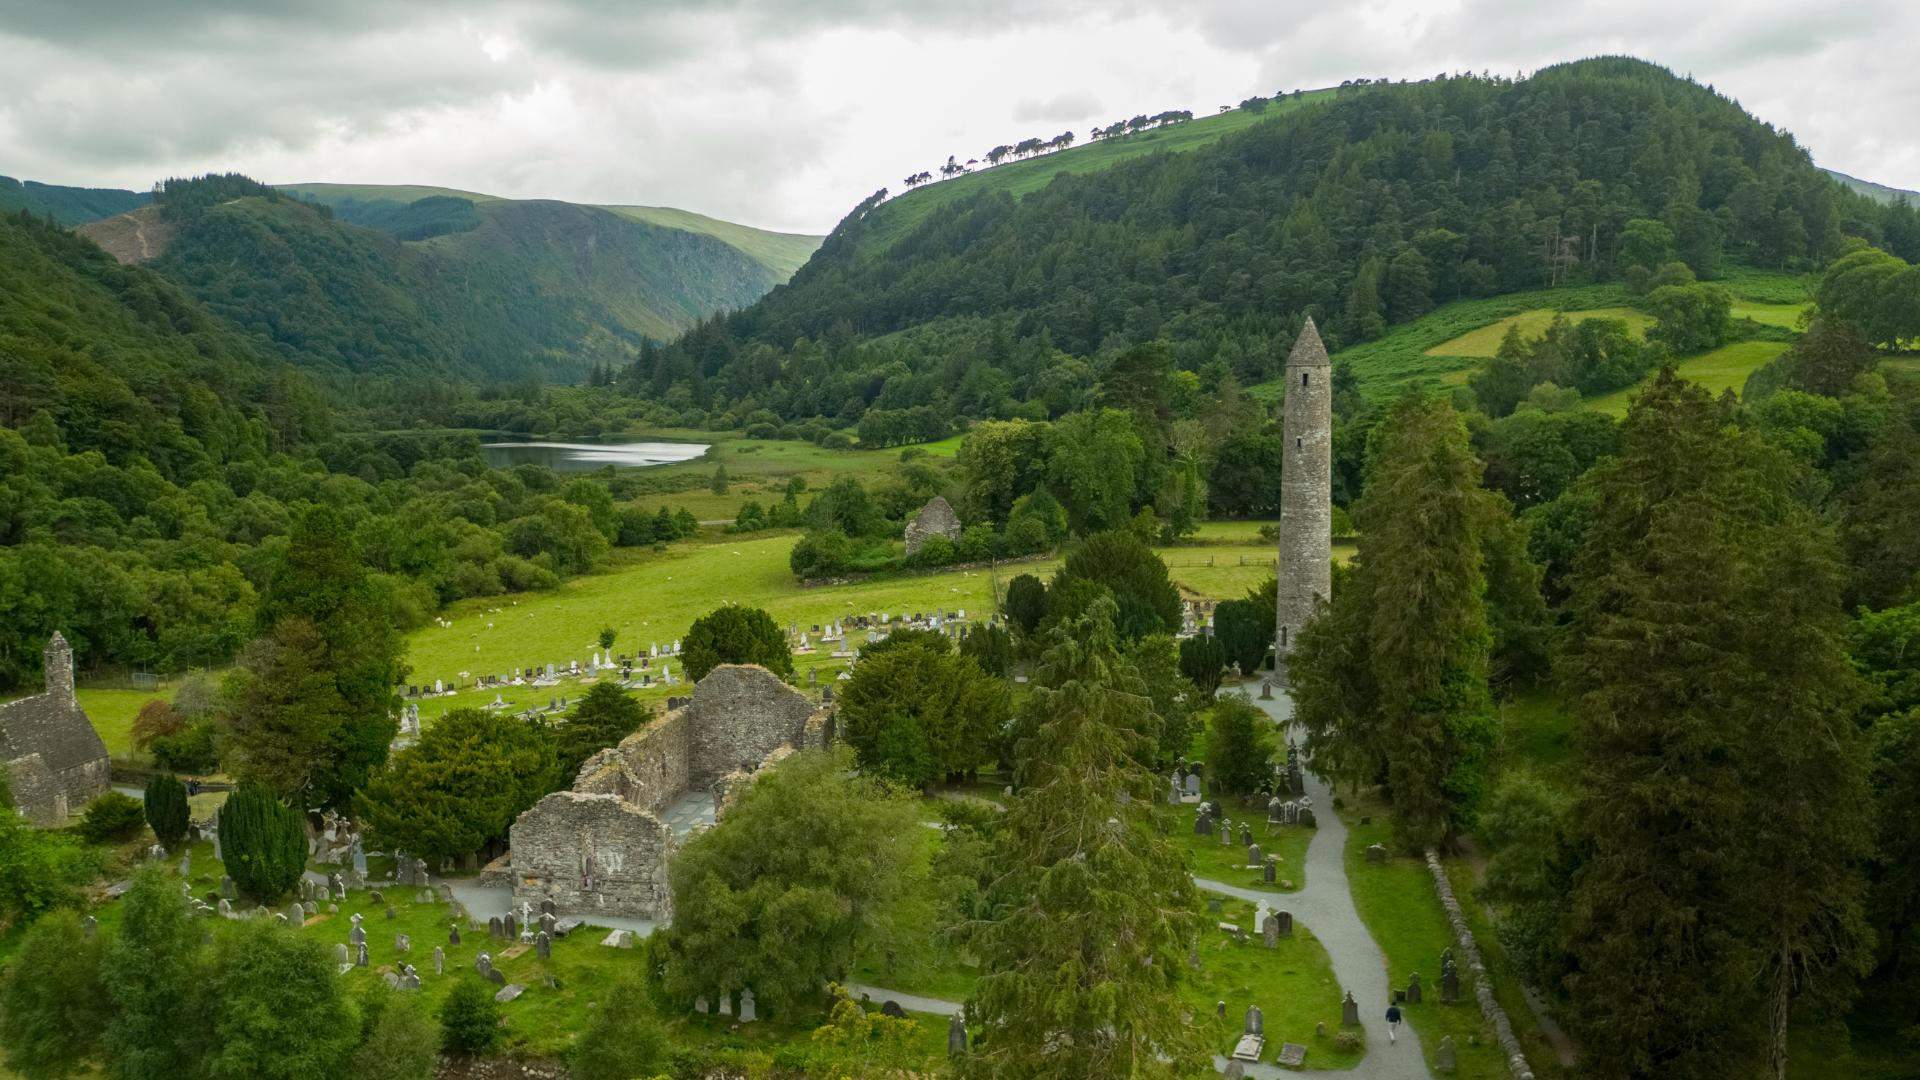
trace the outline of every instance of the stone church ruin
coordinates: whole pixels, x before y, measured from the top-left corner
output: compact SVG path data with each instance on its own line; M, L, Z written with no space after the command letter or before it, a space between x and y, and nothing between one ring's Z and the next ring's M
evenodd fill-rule
M55 631L44 648L44 692L0 705L0 766L6 769L15 803L23 815L38 825L58 825L109 789L110 765L108 750L78 702L74 687L72 651L63 636Z
M592 913L661 920L672 917L667 867L684 837L722 816L730 799L759 772L798 750L825 747L831 736L831 713L758 665L719 665L695 686L691 699L675 699L666 715L584 763L571 789L550 794L521 815L511 827L509 865L515 903L537 906L550 899L561 912Z

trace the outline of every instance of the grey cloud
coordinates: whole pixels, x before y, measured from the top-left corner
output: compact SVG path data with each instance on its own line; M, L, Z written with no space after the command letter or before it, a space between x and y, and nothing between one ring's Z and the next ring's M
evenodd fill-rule
M1101 108L1100 100L1090 92L1082 90L1071 90L1043 99L1030 98L1019 101L1014 107L1012 119L1017 122L1041 122L1045 123L1070 122L1097 114Z

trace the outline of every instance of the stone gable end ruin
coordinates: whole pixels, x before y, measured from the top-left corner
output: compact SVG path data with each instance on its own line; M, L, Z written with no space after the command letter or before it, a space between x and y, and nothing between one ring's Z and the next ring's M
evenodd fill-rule
M916 554L928 539L934 536L940 536L955 542L961 537L962 527L957 515L944 497L936 495L923 506L906 525L904 536L907 555Z
M0 765L6 768L16 807L33 823L58 825L109 789L110 763L107 749L78 701L74 690L72 652L63 636L55 631L44 651L45 692L0 705Z
M510 862L515 902L535 905L550 899L562 910L665 920L672 914L666 869L681 839L667 818L689 801L709 800L716 816L753 775L798 749L823 747L829 739L829 713L758 665L719 665L697 684L690 701L584 763L571 790L550 794L515 820L510 833Z

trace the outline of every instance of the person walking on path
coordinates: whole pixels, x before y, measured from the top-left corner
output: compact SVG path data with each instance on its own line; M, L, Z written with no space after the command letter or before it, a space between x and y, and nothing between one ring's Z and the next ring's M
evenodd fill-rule
M1402 1013L1397 1004L1390 1004L1386 1010L1385 1017L1388 1027L1390 1044L1397 1042L1397 1029L1402 1019Z

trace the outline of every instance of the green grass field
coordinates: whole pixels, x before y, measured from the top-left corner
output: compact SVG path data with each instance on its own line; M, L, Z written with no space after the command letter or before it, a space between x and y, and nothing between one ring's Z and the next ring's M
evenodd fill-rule
M1411 974L1418 972L1428 990L1421 1005L1403 1007L1408 1022L1421 1034L1422 1047L1430 1066L1442 1036L1452 1035L1458 1055L1457 1078L1499 1080L1508 1074L1490 1028L1483 1021L1464 970L1462 1000L1453 1006L1439 1003L1440 953L1451 944L1451 933L1424 861L1408 857L1393 857L1383 864L1367 862L1363 852L1373 842L1391 845L1384 810L1378 805L1354 799L1343 812L1350 824L1345 864L1356 910L1386 955L1390 985L1405 986ZM1362 1017L1370 1023L1384 1008L1376 1003L1368 1003ZM1361 816L1371 816L1371 824L1360 824ZM1515 1015L1512 1022L1521 1026L1523 1018Z
M1240 800L1228 800L1225 816L1234 823L1232 843L1221 843L1219 835L1203 836L1193 833L1196 810L1190 805L1159 804L1156 812L1168 820L1168 836L1185 854L1192 875L1243 888L1270 891L1280 895L1305 886L1305 856L1313 831L1299 826L1267 824L1264 808L1240 804ZM1248 821L1256 844L1277 860L1276 884L1265 884L1261 872L1247 868L1247 848L1238 842L1240 820Z
M1215 1052L1229 1053L1243 1030L1247 1006L1257 1005L1262 1012L1268 1060L1277 1054L1283 1041L1308 1046L1308 1069L1345 1069L1357 1064L1365 1051L1339 1051L1333 1044L1332 1034L1340 1030L1340 1005L1343 995L1324 949L1303 922L1295 922L1292 936L1282 938L1276 948L1268 950L1260 933L1250 931L1239 941L1216 928L1221 921L1251 928L1256 909L1254 904L1227 898L1218 916L1202 910L1198 947L1201 967L1191 975L1182 992ZM1225 1018L1216 1018L1216 1002L1227 1002ZM1329 1036L1316 1036L1315 1025L1324 1021Z
M1680 375L1703 386L1716 395L1729 389L1738 394L1751 373L1768 363L1790 347L1789 343L1777 341L1745 341L1732 343L1682 361L1676 369ZM1635 386L1584 401L1583 405L1617 417L1624 416L1633 396L1639 389Z
M1201 116L1184 123L1107 140L1087 140L1081 131L1082 142L1070 148L1019 161L1011 161L899 194L872 214L874 241L868 251L881 250L939 208L981 192L998 191L1018 197L1042 188L1058 174L1096 172L1130 159L1158 153L1176 153L1203 147L1231 134L1313 104L1330 100L1338 91L1325 88L1277 101L1258 113L1238 109L1214 115ZM956 154L962 161L983 154L986 148Z
M1432 356L1488 358L1495 356L1509 328L1517 326L1523 336L1531 338L1542 335L1556 316L1563 315L1571 322L1577 323L1596 318L1625 320L1636 333L1643 333L1653 322L1652 316L1633 308L1619 306L1599 309L1562 311L1550 309L1534 309L1501 319L1426 350L1426 354Z
M996 567L895 574L805 588L792 577L787 558L798 533L782 531L735 536L715 536L682 541L663 550L625 549L608 571L575 579L552 591L462 601L441 612L452 626L429 625L408 636L409 683L430 684L436 679L467 681L477 675L591 657L601 627L616 630L615 652L628 654L681 637L695 618L729 601L765 608L782 624L814 625L856 614L904 614L938 608L984 615L993 609L994 588L1025 572L1047 578L1058 565L1056 558L1021 560ZM1197 598L1223 599L1243 596L1273 574L1273 555L1258 535L1261 522L1236 521L1205 524L1194 541L1159 549L1182 593ZM170 686L157 693L82 688L80 698L115 758L131 760L130 724L141 703L172 693ZM591 680L568 680L553 688L518 687L500 691L501 699L518 710L584 694ZM430 722L451 709L491 704L495 691L471 690L419 700L423 721ZM814 669L824 684L848 666L827 648L794 657L801 678ZM683 682L676 690L662 685L636 692L641 700L656 703L687 690ZM1352 544L1337 544L1335 558L1352 558ZM670 670L680 675L681 664L669 659Z

